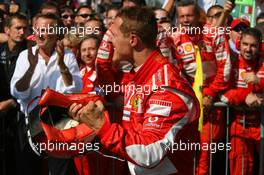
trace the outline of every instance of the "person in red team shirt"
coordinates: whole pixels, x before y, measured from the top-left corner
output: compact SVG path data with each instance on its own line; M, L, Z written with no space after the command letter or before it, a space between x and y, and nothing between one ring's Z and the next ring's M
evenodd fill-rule
M180 74L178 68L169 63L167 59L161 55L160 51L156 47L156 39L158 31L155 16L153 12L147 8L133 7L127 9L123 9L119 12L112 25L111 30L112 42L118 55L117 61L128 60L133 66L131 78L124 91L123 116L123 121L119 123L110 123L108 117L102 113L104 106L100 101L92 102L85 106L78 104L72 104L70 108L70 113L75 119L85 123L91 128L94 129L103 147L108 150L126 159L131 174L181 174L188 175L193 173L193 159L188 156L189 151L171 150L175 147L175 143L186 142L196 134L188 131L193 128L199 115L199 111L198 102L190 85ZM110 74L111 65L107 68L101 69L104 62L110 62L108 49L112 47L110 42L105 36L98 53L97 68L109 73L104 75L110 77L115 78L115 74ZM134 87L140 87L145 90L139 89Z
M97 76L97 74L95 70L95 62L97 54L98 49L100 44L100 41L98 37L94 35L88 35L81 40L80 45L80 64L79 62L80 71L82 78L83 82L83 86L82 93L85 93L90 92L94 90Z
M260 32L257 29L249 28L242 33L240 43L240 51L239 58L234 65L234 76L233 87L224 94L221 98L222 101L232 105L237 105L234 109L234 115L230 131L231 150L229 155L230 161L230 175L249 174L258 174L253 168L255 164L259 164L254 157L254 153L260 151L260 122L261 116L260 111L257 107L263 106L264 98L263 94L264 90L264 64L262 59L260 59L260 50L262 37Z
M202 66L201 73L203 77L203 82L200 82L201 86L200 91L202 95L203 113L203 124L200 134L200 144L204 145L205 144L209 145L212 142L218 142L223 135L224 127L224 122L223 109L213 108L213 104L218 98L218 94L224 91L229 86L231 66L230 55L227 38L224 31L209 24L204 25L199 22L200 14L199 6L195 2L186 0L184 1L178 2L176 10L178 25L177 31L173 31L171 37L173 41L173 53L182 72L190 82L194 86L196 73L198 72L200 62ZM198 155L196 174L209 174L209 164L210 150L201 150Z

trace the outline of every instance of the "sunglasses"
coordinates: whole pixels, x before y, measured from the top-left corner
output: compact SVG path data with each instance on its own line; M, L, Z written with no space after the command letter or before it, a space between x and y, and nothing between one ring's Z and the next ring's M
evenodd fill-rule
M96 15L94 14L79 14L77 15L83 17L81 18L93 17Z
M72 19L76 16L72 15L63 15L62 18L64 19L68 19L70 17Z
M156 21L159 23L163 23L170 22L170 19L167 17L162 17L160 18L156 18Z
M233 30L237 32L243 31L242 32L246 30L247 28L248 27L241 25L237 25L239 26L236 26Z

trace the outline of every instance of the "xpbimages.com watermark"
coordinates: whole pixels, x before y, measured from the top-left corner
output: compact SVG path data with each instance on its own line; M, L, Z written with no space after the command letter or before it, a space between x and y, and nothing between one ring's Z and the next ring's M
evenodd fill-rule
M63 26L51 25L53 26L48 25L47 27L35 28L33 26L33 31L35 35L39 35L40 37L44 35L44 34L55 35L53 34L60 35L64 35L69 34L76 35L80 37L82 37L86 35L94 34L96 35L100 34L100 28L98 27L86 27L82 26L76 27L72 26L74 27L68 28Z
M194 150L197 151L210 151L211 153L215 153L218 151L223 151L225 150L230 151L231 149L231 143L214 143L216 142L208 143L196 143L187 141L187 143L180 140L179 142L176 142L172 144L171 143L165 144L165 149L166 151L170 151L172 153L178 151Z
M174 27L164 28L166 34L170 36L182 34L194 35L201 34L207 35L213 37L217 37L215 36L225 34L229 35L231 30L231 27L212 27L207 26L199 27L189 26L185 26L179 25L178 27ZM47 27L35 28L33 26L33 30L34 34L41 36L45 34L50 34L63 35L68 34L77 35L81 37L91 34L100 34L100 32L101 32L99 27L83 27L85 26L74 27L68 28L63 26L51 25L53 26L48 25Z
M81 154L85 152L92 151L98 151L99 149L99 143L91 143L73 142L69 143L61 142L53 142L49 141L46 143L33 143L33 145L34 149L38 151L40 153L47 151L49 152L58 151L78 151L79 154Z
M180 25L176 27L172 27L164 28L166 34L169 35L173 36L176 35L185 35L183 34L192 35L197 35L201 34L206 35L213 37L215 37L219 35L223 35L224 33L228 35L229 35L231 31L231 27L220 27L206 26L206 25L202 27L186 26L184 26Z
M152 92L158 92L156 91L162 92L166 91L165 90L164 86L148 85L137 85L133 84L123 85L116 84L115 81L113 85L107 84L109 85L99 85L98 87L101 92L104 92L105 95L107 95L111 93L129 92L136 92L142 94L148 95Z

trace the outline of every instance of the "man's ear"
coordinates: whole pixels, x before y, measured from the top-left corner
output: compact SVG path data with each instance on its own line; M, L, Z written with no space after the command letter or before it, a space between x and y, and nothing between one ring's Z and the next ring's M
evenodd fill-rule
M6 27L4 27L4 32L9 35L10 31L9 27L4 26Z
M130 39L130 44L132 47L136 47L138 45L139 41L139 37L133 34L131 34Z

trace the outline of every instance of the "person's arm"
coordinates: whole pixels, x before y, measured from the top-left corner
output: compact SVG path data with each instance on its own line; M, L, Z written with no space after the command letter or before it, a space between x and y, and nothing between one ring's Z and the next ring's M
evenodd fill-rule
M166 0L162 8L166 10L167 12L171 12L173 8L174 4L174 1L176 0Z
M29 65L29 66L23 76L16 82L15 87L17 91L22 92L28 90L30 86L30 82L35 70L36 66L38 62L38 48L35 52L35 54L33 54L31 45L30 47L29 45L27 54ZM15 65L18 66L22 66L20 65Z
M229 90L224 93L221 97L221 101L228 104L233 105L240 105L245 103L246 97L247 97L249 93L250 95L250 90L248 89L237 88L233 88Z
M73 84L73 79L71 74L68 68L65 64L64 59L64 47L62 42L60 41L58 41L56 49L57 55L57 63L59 67L60 71L63 81L66 86L69 86Z
M209 96L213 98L215 98L218 93L227 89L230 84L231 68L232 68L230 56L230 52L228 44L228 42L225 35L221 35L217 35L213 40L213 51L215 54L216 70L216 74L213 81L210 83L208 87L204 87L203 92L203 96Z
M98 50L96 61L96 68L98 85L101 87L106 87L104 86L109 85L111 86L115 82L117 77L115 76L117 71L118 70L114 69L113 65L117 66L119 64L118 61L118 57L119 57L118 53L115 52L115 56L114 53L114 47L111 41L112 35L112 33L110 29L109 28L103 37L103 38ZM114 58L117 61L113 61Z
M68 72L63 72L63 68L61 68L58 66L59 76L56 83L56 91L63 93L78 93L82 90L83 86L82 79L80 73L79 67L77 63L77 61L74 54L71 52L67 50L65 50L63 61L65 65L66 69L67 70L64 70ZM64 82L67 81L72 82L68 84L67 84ZM67 74L70 74L69 77L65 77L63 76L67 76ZM65 74L66 73L66 75L62 75ZM71 78L71 80L68 79ZM67 78L66 80L64 79Z
M125 129L122 125L115 123L110 123L108 117L99 112L102 108L101 105L89 104L79 111L75 116L90 127L95 130L102 144L106 149L123 157L127 160L142 167L148 168L152 168L158 165L166 155L170 148L173 146L175 139L182 128L188 124L190 120L199 115L198 104L194 102L194 98L182 93L178 91L159 91L152 94L146 103L146 109L144 115L143 120L134 125L138 128ZM79 110L72 105L74 115Z
M223 11L217 22L215 27L224 27L225 25L225 23L228 17L232 11L235 7L235 3L233 3L229 0L225 0L227 1L225 2Z
M252 108L257 107L261 107L259 106L263 105L264 99L262 94L249 93L246 98L245 101L245 103L250 107L254 107Z
M12 99L8 99L0 102L0 111L6 111L12 108L15 108L17 104L14 99L10 98Z

